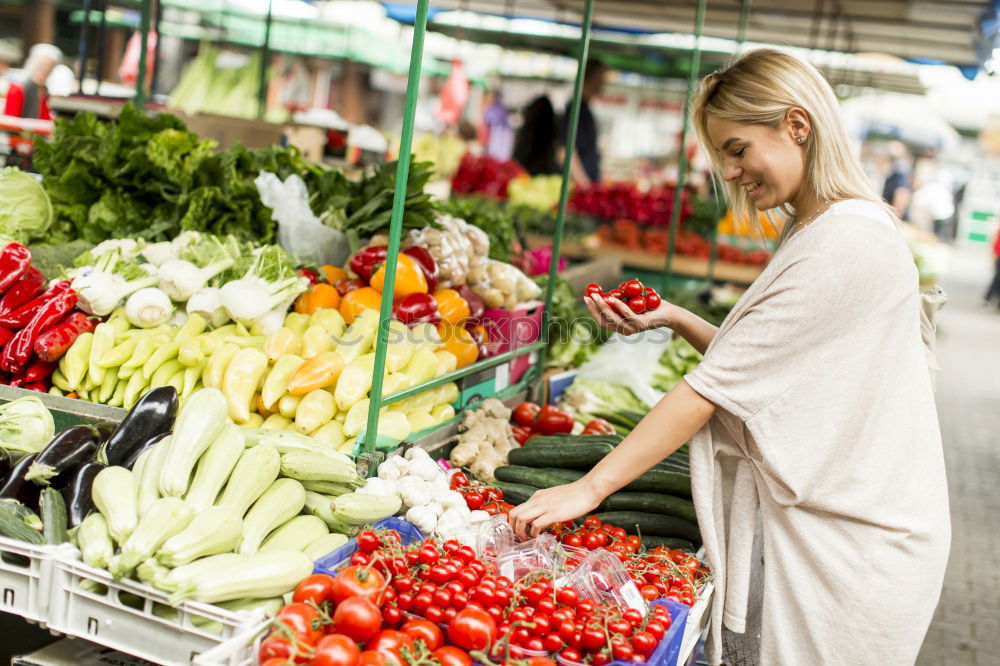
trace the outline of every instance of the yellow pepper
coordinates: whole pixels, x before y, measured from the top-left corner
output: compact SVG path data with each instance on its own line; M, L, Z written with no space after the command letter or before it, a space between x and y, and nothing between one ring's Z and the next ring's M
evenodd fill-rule
M232 358L226 368L222 381L221 389L228 401L230 417L237 423L242 423L248 420L253 397L260 382L268 366L267 356L260 350L252 348L245 348L238 351Z
M139 370L130 377L123 395L123 407L129 409L133 406L149 383L148 382L143 372Z
M298 336L289 328L285 327L281 327L265 339L263 350L270 362L275 362L280 358L286 355L291 355L298 354L300 342Z
M287 394L278 399L278 410L281 415L288 419L294 419L298 407L303 397Z
M309 359L323 352L333 351L334 345L333 338L322 326L314 325L308 328L301 337L300 354L304 359Z
M316 430L333 419L336 412L336 406L333 396L327 391L317 389L304 396L296 409L295 418L296 429L303 433L308 433Z
M71 392L72 389L70 389L66 379L61 370L57 368L51 376L52 384L58 387L65 393Z
M132 375L137 369L131 367L127 368L123 366L116 369L115 373L119 379L129 379Z
M120 380L115 372L106 372L98 392L98 402L102 404L106 404L113 394Z
M304 314L291 312L285 318L284 326L288 328L299 337L303 334L310 324L310 317Z
M101 356L97 363L99 367L104 369L117 367L122 365L130 359L135 351L137 346L143 338L142 336L134 336L123 339L124 341L113 347Z
M202 378L202 382L205 387L212 388L221 388L224 375L227 367L231 360L241 348L237 345L232 343L225 343L213 354L206 364Z
M183 390L185 370L183 369L178 371L166 381L165 385L173 387L179 396Z
M324 308L313 313L309 321L310 326L317 325L323 327L331 337L339 338L342 335L346 327L346 323L343 317L336 308Z
M259 428L264 422L264 418L259 414L255 413L251 413L246 421L240 424L247 427L255 428Z
M345 438L342 424L336 420L332 420L309 434L313 438L322 443L329 445L333 450L341 445Z
M291 379L305 362L299 355L289 354L277 359L264 381L261 393L262 402L267 409L273 410L276 404L286 393Z
M177 332L177 338L181 338L197 336L204 332L207 326L206 320L196 313L190 315L182 327Z
M152 378L153 375L163 364L176 358L179 350L182 339L176 339L155 350L142 367L145 377Z
M205 358L205 354L202 348L202 342L206 336L196 336L186 338L180 342L178 350L178 360L183 366L190 367L200 365Z
M171 359L159 367L150 378L149 384L151 388L155 388L168 385L169 380L175 374L184 370L184 366L176 359Z
M127 387L127 382L119 381L112 396L108 401L108 405L114 407L119 407L123 406L124 394Z
M265 419L260 428L264 430L284 430L292 423L291 419L285 417L279 413L274 413Z
M80 335L61 359L59 366L62 371L71 390L80 390L84 385L84 381L88 374L88 361L94 338L94 333L88 332Z
M202 361L201 363L196 365L187 367L184 372L183 384L183 388L179 391L181 398L186 398L193 393L200 380L203 373L203 369L206 362Z
M157 349L169 343L170 339L166 334L153 334L155 335L142 336L139 341L132 356L127 361L122 364L123 368L141 368Z

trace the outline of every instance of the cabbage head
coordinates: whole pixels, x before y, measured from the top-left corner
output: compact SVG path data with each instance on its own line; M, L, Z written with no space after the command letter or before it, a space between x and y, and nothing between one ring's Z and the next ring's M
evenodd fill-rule
M34 240L45 238L53 218L53 210L49 197L41 183L35 178L15 167L6 167L0 171L0 237L12 239L17 242L26 244Z

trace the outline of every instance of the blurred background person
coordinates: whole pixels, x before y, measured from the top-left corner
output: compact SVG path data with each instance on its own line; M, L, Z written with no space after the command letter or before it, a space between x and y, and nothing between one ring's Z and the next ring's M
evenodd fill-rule
M910 168L910 154L905 144L899 141L892 141L887 146L889 164L888 175L885 181L882 196L893 208L900 219L907 219L907 212L911 197Z
M532 100L522 111L523 121L516 134L513 150L513 158L532 175L553 174L559 173L559 165L557 161L557 148L558 122L552 102L547 95L542 95Z
M987 309L995 305L1000 307L1000 230L999 228L994 239L992 247L995 265L995 270L993 278L984 297L983 305L983 309Z
M589 60L586 65L585 76L581 93L581 105L576 138L575 151L571 161L571 171L572 181L576 184L586 186L601 180L601 160L596 119L590 107L590 100L601 93L608 68L598 60ZM567 103L562 120L562 135L564 147L568 131L568 122L572 106L572 99ZM560 150L559 159L561 161L565 152L564 148Z
M25 74L21 81L11 84L8 91L4 113L16 117L52 120L48 105L48 91L46 83L62 56L62 52L56 46L42 43L34 45L30 50L23 68Z

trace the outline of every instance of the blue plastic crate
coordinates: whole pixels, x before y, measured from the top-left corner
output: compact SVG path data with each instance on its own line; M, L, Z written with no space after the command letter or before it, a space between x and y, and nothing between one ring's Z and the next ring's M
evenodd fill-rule
M347 543L315 561L314 566L314 573L321 573L332 575L346 564L349 559L358 549L356 538L352 538ZM373 528L378 529L390 529L400 533L402 545L407 545L415 541L422 541L424 536L416 526L406 520L390 517L374 523Z
M686 623L689 611L689 607L684 604L661 599L653 602L649 606L665 606L669 610L671 618L671 625L650 657L646 662L647 666L677 666L678 659L684 638ZM631 662L621 661L614 661L608 666L634 666Z

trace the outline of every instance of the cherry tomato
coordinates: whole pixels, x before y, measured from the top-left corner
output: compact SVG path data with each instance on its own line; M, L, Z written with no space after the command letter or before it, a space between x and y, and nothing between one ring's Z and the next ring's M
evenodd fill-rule
M631 646L622 643L613 646L612 651L613 651L614 660L625 661L631 660L635 652Z
M602 541L599 535L599 531L595 531L584 535L582 542L584 548L592 551L603 546Z
M515 424L524 427L529 427L533 426L537 418L541 408L538 404L530 402L522 402L513 409L512 419Z
M443 634L441 630L436 624L424 619L414 619L406 622L400 629L414 641L422 640L426 646L428 650L434 651L441 647L444 642Z
M466 608L456 614L455 618L448 625L448 638L451 643L466 650L481 650L492 644L496 636L496 622L489 614L476 609Z
M446 589L438 589L432 596L433 603L443 609L450 605L452 598L451 592Z
M384 624L391 628L395 628L402 624L404 618L402 610L399 607L394 605L395 606L387 606L383 608L382 612Z
M643 285L637 280L630 280L624 283L622 290L627 298L641 297L643 293L644 289Z
M308 663L309 657L301 651L296 651L292 645L290 639L277 634L273 634L263 640L258 651L258 660L262 662L277 658L281 659L286 663L290 660L296 663Z
M341 570L335 577L331 592L333 600L339 604L352 597L366 597L376 598L385 585L385 577L376 570L354 565Z
M593 650L602 647L606 642L607 638L605 632L601 629L594 626L584 628L581 638L581 643L584 648Z
M557 633L551 633L546 635L543 641L543 649L550 653L555 653L562 649L564 642L562 638Z
M358 547L361 551L368 552L374 552L379 546L379 540L376 534L369 530L358 533L356 538Z
M655 600L659 597L659 593L656 587L652 585L645 585L641 587L640 592L645 600L650 602Z
M622 300L624 297L624 291L621 289L614 289L610 291L610 295L619 300Z
M314 574L305 578L297 585L293 594L293 601L307 603L312 602L318 605L332 600L332 589L334 578L326 574Z
M472 660L466 651L453 646L443 646L433 651L432 656L435 659L443 666L472 666Z
M647 308L647 304L646 299L641 296L637 296L628 300L628 306L635 314L641 314L645 312Z
M599 295L603 293L603 291L601 287L595 283L590 283L592 284L588 284L585 290L586 295Z
M450 484L451 489L456 489L466 487L469 485L469 479L462 471L456 471L451 475Z
M605 303L614 309L615 307L615 297L613 293L607 293L602 296Z
M465 495L465 501L469 510L478 510L483 508L484 500L482 493L478 492L470 492Z
M660 307L662 300L660 296L654 292L650 292L645 295L646 306L647 310L654 310Z
M356 643L347 636L335 633L323 637L316 645L314 655L309 666L358 666L360 651Z
M560 656L566 661L579 663L581 660L581 656L578 650L572 648L568 648L561 651Z
M657 641L663 638L666 632L666 628L663 623L657 620L653 620L647 623L645 631L651 634Z
M635 535L629 535L626 540L629 545L633 550L633 552L637 552L641 546L641 538Z
M529 650L539 651L540 652L545 650L545 644L542 638L537 637L533 637L526 642L525 648Z
M474 549L467 545L462 545L458 551L456 551L455 557L465 564L467 565L476 559L476 553Z
M287 666L288 662L287 659L279 657L273 657L265 661L260 663L260 666Z
M420 548L418 552L419 563L428 566L433 565L438 562L439 558L440 557L436 548L432 545L428 544Z
M654 651L659 641L649 631L640 631L631 636L631 645L634 650L640 654L648 656Z
M563 540L564 545L569 546L578 547L582 547L582 538L577 534L568 534Z
M348 563L353 566L365 566L369 564L371 560L371 554L360 550L353 553Z
M444 609L435 605L431 605L424 611L424 615L428 621L430 621L436 624L442 622L444 618Z
M590 529L595 529L600 527L602 523L598 517L593 515L590 515L585 518L583 522L583 526Z
M390 651L382 651L366 650L360 653L358 661L358 666L402 666L402 659Z
M398 594L396 601L397 607L404 611L408 611L413 608L415 596L408 592L403 592Z
M346 599L337 605L333 618L335 631L344 634L358 642L364 642L374 637L381 630L382 618L379 608L367 597L358 596Z
M370 641L365 646L366 650L385 651L393 652L401 656L400 649L404 647L411 651L414 649L414 639L408 634L401 631L390 629L383 629Z
M594 666L605 666L612 661L610 655L607 654L606 650L602 650L593 656L593 662Z
M628 609L623 614L623 618L635 627L641 625L644 619L643 615L640 611L633 609Z
M495 603L503 608L510 604L513 595L510 589L500 588L494 592Z

